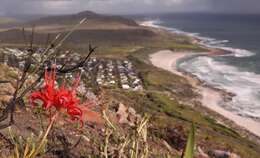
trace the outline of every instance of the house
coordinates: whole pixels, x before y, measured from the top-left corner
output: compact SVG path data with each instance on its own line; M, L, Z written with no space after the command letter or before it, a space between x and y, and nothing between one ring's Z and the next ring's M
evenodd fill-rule
M126 90L130 89L130 86L126 84L122 84L122 88Z

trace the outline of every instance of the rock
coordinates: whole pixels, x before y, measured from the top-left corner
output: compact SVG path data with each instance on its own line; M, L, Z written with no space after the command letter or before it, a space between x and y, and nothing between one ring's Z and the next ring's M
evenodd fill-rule
M136 113L135 109L134 109L131 107L127 108L124 104L120 103L118 106L118 109L116 113L118 118L118 122L122 124L127 124L131 126L134 126L137 120L141 118L141 116L140 115Z
M0 84L0 101L7 102L12 98L12 95L15 90L13 86L12 87L11 83L4 83Z
M185 133L182 127L183 126L179 126L175 127L167 127L164 132L165 132L165 140L174 148L179 151L185 148L186 142L186 136L182 133Z
M3 95L12 95L15 90L13 86L12 87L11 83L3 83L1 84L0 85L0 93Z
M231 153L230 156L230 158L242 158L240 156L234 153Z
M220 150L212 150L214 151L210 151L209 154L211 157L216 158L229 158L229 152L224 151Z
M135 109L134 109L131 107L129 107L128 110L129 114L134 115L136 115L136 113Z
M135 110L131 107L129 107L128 110L129 116L128 114L128 119L129 123L131 126L135 124L133 123L135 123L137 119L137 115Z
M128 114L126 106L121 103L120 102L118 109L116 113L118 118L119 123L123 124L128 123L129 123L128 119L126 118L128 118Z
M198 147L198 154L197 158L209 158L209 156L200 148L202 147Z
M90 142L90 140L87 136L83 135L80 136L87 142Z
M218 150L214 150L209 152L210 157L217 158L240 158L240 156L234 153L229 152L229 151Z
M13 97L8 95L3 95L1 96L0 97L0 101L2 101L6 103L9 101L11 101L9 100Z

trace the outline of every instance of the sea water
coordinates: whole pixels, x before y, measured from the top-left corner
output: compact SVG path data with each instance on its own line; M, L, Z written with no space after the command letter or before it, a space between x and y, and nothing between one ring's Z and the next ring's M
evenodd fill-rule
M231 101L220 104L221 105L228 110L238 115L245 117L253 118L260 121L260 15L228 15L220 14L222 15L210 14L166 14L162 15L149 15L139 16L138 18L144 20L147 25L157 27L161 27L179 34L184 34L198 38L201 40L201 44L209 47L225 49L233 53L221 56L210 57L208 56L202 56L190 58L179 63L178 67L183 70L197 76L200 79L206 83L217 88L224 89L229 92L235 94Z

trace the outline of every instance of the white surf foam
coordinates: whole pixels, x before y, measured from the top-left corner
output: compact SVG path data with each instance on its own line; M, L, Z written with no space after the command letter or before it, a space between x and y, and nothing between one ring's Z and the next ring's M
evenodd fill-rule
M252 52L244 49L234 48L225 46L225 44L229 42L229 40L218 40L214 38L206 37L202 36L198 33L192 33L183 31L179 29L174 28L170 28L162 26L160 25L164 22L159 19L155 19L157 20L150 20L142 22L141 25L146 26L152 27L165 29L169 31L173 32L177 34L180 34L189 36L194 37L200 40L199 44L200 44L207 47L213 48L217 48L225 50L231 52L231 54L227 54L227 56L242 57L247 57L255 55L256 54Z
M225 44L229 42L228 40L217 40L213 38L204 37L198 36L195 37L199 39L200 41L201 39L200 44L205 46L208 47L212 48L216 48L228 51L230 52L230 54L226 54L226 56L243 57L247 57L255 55L256 54L252 52L247 50L243 49L229 47L228 48Z
M246 117L255 118L260 119L260 75L252 72L246 72L240 70L236 67L214 60L214 58L203 56L205 57L200 57L192 58L183 62L179 63L179 67L185 71L189 72L195 75L200 79L213 86L217 88L224 89L237 95L231 99L233 100L224 104L223 101L223 105L227 109L234 112L239 115ZM199 39L201 45L208 47L215 48L219 48L231 52L230 54L226 54L226 56L232 56L240 58L243 57L247 57L255 55L253 52L243 49L229 47L224 45L230 41L226 40L219 40L212 38L202 36L198 33L191 33L187 32L177 29L173 28L169 28L161 26L162 21L158 20L153 20L147 23L146 27L147 26L166 29L175 33L180 34L191 36Z
M162 22L159 20L146 20L148 21L144 21L140 23L140 25L150 27L160 28L163 27L158 25Z
M225 108L229 109L242 116L260 119L260 75L254 73L241 71L237 68L233 66L226 65L221 62L216 61L212 58L203 56L179 63L179 67L184 70L195 75L200 79L213 86L221 89L225 89L229 92L236 94L230 102L225 103Z
M234 53L230 54L226 54L230 56L241 57L247 57L255 55L256 54L252 52L244 49L233 48L229 47L223 47L225 46L219 48L221 48L221 49L229 51Z

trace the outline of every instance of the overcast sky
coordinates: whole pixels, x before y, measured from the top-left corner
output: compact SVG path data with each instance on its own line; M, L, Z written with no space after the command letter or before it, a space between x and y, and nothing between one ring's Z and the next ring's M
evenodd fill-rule
M206 12L229 13L260 13L260 0L0 0L0 14L4 15L13 14L55 14L74 13L79 12L85 10L90 10L95 11L101 13L109 13L113 14L128 13L134 14L135 13L141 13L164 12Z

